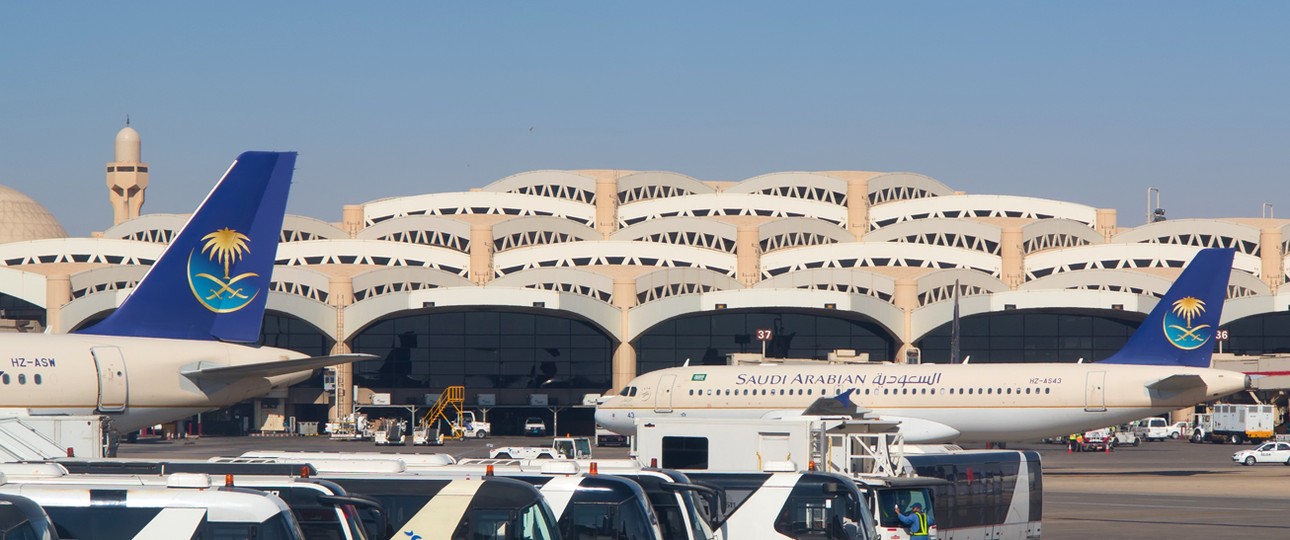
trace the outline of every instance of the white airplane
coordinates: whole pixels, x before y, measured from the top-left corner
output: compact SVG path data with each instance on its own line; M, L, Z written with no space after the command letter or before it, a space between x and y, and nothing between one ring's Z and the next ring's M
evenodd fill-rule
M240 155L169 246L119 308L100 323L72 334L0 334L0 346L9 361L0 361L0 408L35 415L109 415L115 430L126 432L220 408L306 380L315 368L376 357L362 354L311 357L289 350L249 345L258 342L296 153L247 152Z
M625 435L634 434L637 423L668 417L711 418L769 418L800 415L822 397L835 399L853 411L858 404L880 419L897 420L907 443L1020 441L1078 432L1121 423L1206 402L1249 388L1249 378L1241 373L1209 368L1214 333L1218 326L1234 253L1228 249L1207 249L1199 252L1119 353L1098 363L925 364L913 365L883 363L839 365L693 366L664 369L638 376L616 395L603 400L595 414L597 423Z

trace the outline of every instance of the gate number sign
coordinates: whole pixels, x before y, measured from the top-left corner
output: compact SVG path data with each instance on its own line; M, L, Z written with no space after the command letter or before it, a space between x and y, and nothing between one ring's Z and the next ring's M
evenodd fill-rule
M755 331L756 340L764 342L773 340L773 330L768 328L762 328Z

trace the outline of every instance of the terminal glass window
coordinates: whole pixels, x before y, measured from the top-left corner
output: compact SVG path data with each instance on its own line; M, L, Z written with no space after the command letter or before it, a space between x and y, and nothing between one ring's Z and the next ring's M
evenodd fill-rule
M771 329L774 337L766 344L766 356L773 358L806 358L825 359L830 351L853 348L858 354L868 353L871 361L886 361L894 358L895 340L878 325L857 315L845 316L835 310L821 310L790 312L724 310L720 312L674 318L655 325L635 340L639 373L681 365L688 359L691 365L725 365L728 353L762 353L762 343L755 339L757 329Z
M467 311L441 311L436 310L380 320L357 334L352 341L353 351L378 355L381 359L355 364L356 384L374 388L440 388L452 385L463 385L474 390L503 389L571 389L600 392L609 387L613 343L611 339L591 324L580 320L537 313L475 310Z
M971 363L1014 363L1021 362L1044 363L1076 362L1082 357L1086 363L1106 359L1123 347L1144 316L1135 312L1089 310L1075 313L1061 313L1048 310L1012 310L964 317L960 322L960 358L971 356ZM925 335L916 345L921 349L922 363L944 363L950 360L951 323L946 323Z
M1290 353L1290 312L1276 312L1250 316L1229 323L1224 327L1228 330L1229 340L1224 346L1224 351L1242 355L1256 355L1280 353Z

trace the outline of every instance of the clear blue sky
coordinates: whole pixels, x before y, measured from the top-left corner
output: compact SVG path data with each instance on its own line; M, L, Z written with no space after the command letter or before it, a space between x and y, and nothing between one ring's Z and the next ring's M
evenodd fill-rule
M1147 186L1159 186L1170 218L1258 215L1263 201L1290 216L1290 5L1282 2L810 2L604 2L525 2L506 3L201 2L4 2L0 38L0 183L19 189L49 207L74 236L111 226L102 166L112 159L112 139L128 113L143 138L143 157L153 167L145 212L190 212L239 151L252 148L301 152L289 212L338 221L341 205L397 195L463 190L526 170L592 168L671 170L706 180L735 180L775 171L844 169L919 172L968 192L1038 196L1119 209L1120 225L1141 224Z

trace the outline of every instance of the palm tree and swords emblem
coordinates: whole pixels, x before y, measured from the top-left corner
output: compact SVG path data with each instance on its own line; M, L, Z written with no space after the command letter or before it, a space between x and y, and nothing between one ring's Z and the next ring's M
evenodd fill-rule
M1191 321L1205 312L1205 303L1200 299L1188 296L1174 302L1171 309L1166 313L1163 321L1165 334L1170 343L1181 349L1190 350L1198 348L1206 343L1211 336L1212 332L1202 332L1212 326L1208 324L1193 326Z
M189 283L195 296L207 308L218 313L226 313L236 311L244 307L258 295L259 290L244 282L248 278L258 277L258 273L248 272L231 276L230 269L250 252L249 237L228 227L210 233L202 237L203 244L201 251L205 258L195 257L196 252L190 253L188 264ZM201 292L196 282L200 277L206 285Z

